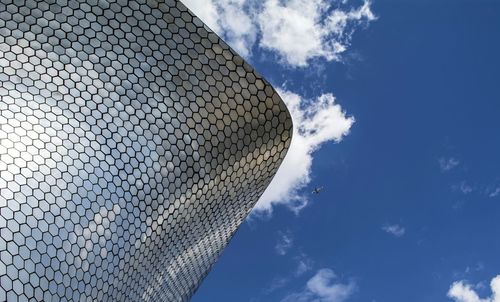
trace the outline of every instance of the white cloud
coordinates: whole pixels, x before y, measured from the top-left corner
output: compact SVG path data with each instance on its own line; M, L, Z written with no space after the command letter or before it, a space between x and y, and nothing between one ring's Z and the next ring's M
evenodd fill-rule
M322 58L328 61L339 60L342 53L349 47L352 35L358 26L372 21L376 18L371 10L371 0L365 0L362 6L354 9L350 8L343 9L338 7L333 10L330 1L324 0L266 0L262 1L250 0L184 0L183 2L211 28L223 38L244 57L249 57L255 44L277 53L289 66L300 67L307 66L310 60L316 58ZM342 4L349 2L344 0Z
M277 90L286 104L291 114L294 125L292 142L288 152L275 177L260 199L255 208L258 211L270 212L274 204L285 204L297 212L308 204L307 196L300 194L299 190L305 187L310 181L310 176L313 154L322 144L329 141L340 142L344 136L348 134L350 129L354 122L354 118L346 115L341 106L335 103L335 97L331 94L324 94L313 100L308 100L295 93L284 90Z
M438 162L439 162L439 165L442 172L446 172L451 170L460 164L460 162L456 159L452 157L448 158L440 158Z
M406 230L405 228L397 224L393 224L395 225L384 225L382 228L382 230L396 237L401 237L405 234Z
M280 301L283 302L341 302L345 301L352 296L356 289L356 284L352 281L345 283L339 282L339 281L335 273L330 269L321 269L308 281L304 290L289 295Z
M293 66L307 66L309 60L316 58L323 58L328 61L340 59L339 55L346 50L350 43L352 34L356 25L374 20L375 17L370 8L370 1L366 0L361 7L347 11L340 9L331 9L330 1L322 0L289 0L285 1L273 0L265 0L262 12L257 16L262 35L260 46L275 51L289 64Z
M447 295L456 302L500 302L500 275L493 278L490 284L492 292L492 296L484 299L480 298L475 289L469 284L463 281L454 282L450 288Z
M282 256L286 255L288 251L293 245L293 239L292 235L288 232L279 232L279 237L278 241L275 246L275 250L277 254Z

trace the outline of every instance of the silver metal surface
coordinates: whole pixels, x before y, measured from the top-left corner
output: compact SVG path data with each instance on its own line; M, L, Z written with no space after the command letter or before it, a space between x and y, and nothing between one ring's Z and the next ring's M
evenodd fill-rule
M0 301L187 301L198 286L273 177L289 146L292 126L290 117L282 101L270 85L178 1L135 0L125 1L86 0L16 1L0 0Z

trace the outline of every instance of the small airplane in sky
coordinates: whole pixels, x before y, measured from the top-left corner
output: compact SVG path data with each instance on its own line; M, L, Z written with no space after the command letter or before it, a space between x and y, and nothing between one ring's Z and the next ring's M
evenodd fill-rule
M312 190L312 194L319 194L323 189L323 187L315 187L313 191Z

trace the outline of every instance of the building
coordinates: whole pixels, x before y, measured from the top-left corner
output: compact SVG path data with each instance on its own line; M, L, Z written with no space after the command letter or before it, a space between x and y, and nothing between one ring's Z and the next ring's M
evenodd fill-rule
M188 301L272 178L285 155L290 142L292 123L285 105L270 85L178 1L136 0L76 0L18 1L0 0L0 301Z

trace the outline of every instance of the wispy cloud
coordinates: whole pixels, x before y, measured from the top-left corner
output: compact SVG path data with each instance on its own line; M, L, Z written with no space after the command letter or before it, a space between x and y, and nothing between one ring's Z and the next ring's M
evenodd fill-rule
M500 302L500 275L493 278L490 284L492 292L492 296L484 299L480 298L474 287L465 281L454 282L448 291L447 296L452 299L456 302Z
M383 226L382 225L382 230L396 237L401 237L406 234L406 229L403 227L397 224L387 224Z
M313 261L305 254L303 253L301 254L295 258L297 262L297 266L295 272L294 271L294 276L298 277L309 271L313 268Z
M345 301L353 295L357 287L355 281L341 282L333 270L326 268L319 270L307 283L304 289L301 291L290 294L280 301L283 302L341 302Z
M290 148L276 175L256 206L256 210L268 212L272 210L272 206L278 204L285 204L297 213L308 204L307 195L301 194L300 189L304 188L310 181L310 175L313 158L312 154L324 143L329 141L340 142L349 132L354 122L354 118L347 115L340 105L335 103L335 97L331 94L324 94L312 100L306 99L295 93L279 89L279 93L287 105L294 123L293 136Z
M458 160L452 157L446 158L447 157L443 157L438 160L439 166L442 172L446 172L451 170L458 166L460 163Z
M290 280L290 278L281 276L282 277L277 277L273 279L271 283L263 292L267 295L272 293L284 287L289 284Z
M496 197L500 195L500 187L497 187L495 188L491 190L489 190L488 194L487 192L488 196L488 197L492 198Z
M293 237L291 233L289 232L281 232L280 230L278 240L275 246L275 250L277 254L282 256L286 255L288 251L293 245Z
M474 188L466 181L462 181L458 184L452 185L452 190L466 195L474 191Z
M484 195L490 198L493 198L500 197L500 181L498 177L496 178L489 182L490 183L485 185L480 189L479 189Z
M371 1L365 0L361 6L354 8L347 4L351 1L343 1L334 7L329 0L265 0L261 1L251 0L184 0L183 2L211 28L220 35L234 48L245 57L251 56L253 48L257 45L278 55L285 64L294 67L303 67L308 65L310 60L320 58L329 61L341 59L341 54L345 52L350 45L353 33L359 28L376 19L371 9Z
M452 274L454 278L459 279L464 279L471 274L474 273L482 271L485 267L484 263L480 261L472 265L469 265L464 268L458 269L453 271Z
M300 253L299 255L293 258L296 263L296 266L293 271L289 271L285 276L278 276L273 278L271 284L262 292L267 295L279 289L284 287L290 283L290 282L308 272L313 269L314 263L306 254Z
M464 181L460 184L459 190L460 188L460 191L464 194L468 194L472 192L473 190L473 188Z

